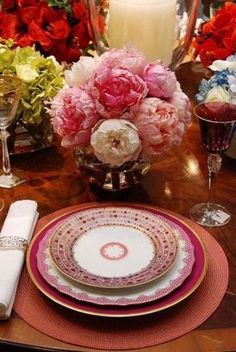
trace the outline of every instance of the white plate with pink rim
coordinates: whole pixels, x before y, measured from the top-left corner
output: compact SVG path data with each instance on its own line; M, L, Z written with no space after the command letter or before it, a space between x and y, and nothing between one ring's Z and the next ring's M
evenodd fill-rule
M175 262L177 250L177 243L174 231L165 221L150 212L139 209L124 207L106 207L102 208L95 208L83 210L68 217L55 226L51 231L51 238L49 246L51 256L54 263L58 270L71 279L82 284L95 287L106 288L128 288L134 286L141 285L156 279L166 273Z
M121 306L147 303L161 298L172 292L184 282L191 273L195 261L194 254L194 248L187 234L182 227L179 226L168 220L163 219L175 232L178 244L178 248L175 262L172 266L169 271L157 279L142 285L127 288L107 289L93 287L81 284L71 280L60 272L54 264L49 252L49 247L52 231L49 230L42 240L41 240L37 254L37 265L41 275L48 283L62 293L81 301L83 301L100 305L114 305Z

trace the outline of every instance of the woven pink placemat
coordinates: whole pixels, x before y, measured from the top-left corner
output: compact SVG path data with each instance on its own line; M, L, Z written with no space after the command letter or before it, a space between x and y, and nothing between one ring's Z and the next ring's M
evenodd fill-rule
M196 328L208 318L216 309L219 305L225 293L228 283L228 265L226 257L222 249L216 240L212 236L199 226L189 220L175 214L179 219L183 220L195 230L204 243L208 250L209 261L207 273L204 280L198 289L189 297L182 302L173 307L166 310L145 316L126 318L109 318L89 316L68 310L53 302L44 296L33 284L26 271L23 273L15 301L14 308L18 315L34 328L56 339L76 345L93 348L106 350L139 348L153 346L166 342L181 336ZM65 212L76 209L76 207L72 207L54 213L41 219L38 224L36 231L40 230L45 224Z

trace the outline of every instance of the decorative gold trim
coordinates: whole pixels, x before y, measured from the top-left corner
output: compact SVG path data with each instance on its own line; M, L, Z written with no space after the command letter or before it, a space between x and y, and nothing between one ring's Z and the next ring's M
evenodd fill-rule
M81 205L68 208L69 210L62 213L49 222L38 231L31 242L27 252L26 265L31 279L37 288L46 296L56 303L62 306L70 309L77 312L89 315L105 317L130 317L141 316L146 315L164 310L173 306L177 304L185 299L189 296L199 287L203 280L206 274L208 265L208 257L207 253L206 248L203 242L196 233L185 221L181 219L184 216L180 215L180 218L170 211L160 208L140 203L110 202L101 202L97 203L88 203ZM127 313L114 314L100 313L93 312L86 310L86 306L82 309L76 308L69 304L65 304L46 291L44 289L37 281L34 274L31 269L30 262L30 255L32 247L37 238L45 228L47 228L50 224L54 222L77 211L84 210L95 207L103 207L105 206L125 206L130 207L135 206L143 208L147 210L159 211L163 213L171 216L176 219L190 229L193 234L198 240L202 248L204 255L204 266L201 275L195 285L184 295L177 300L171 303L158 308L150 309L144 312L127 314Z

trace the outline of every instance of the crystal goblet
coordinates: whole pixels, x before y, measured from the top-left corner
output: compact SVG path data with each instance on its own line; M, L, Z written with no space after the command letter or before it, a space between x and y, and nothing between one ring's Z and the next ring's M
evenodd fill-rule
M130 43L143 52L149 61L160 59L172 69L175 69L182 61L186 55L191 44L193 34L198 13L199 0L192 1L188 0L85 0L89 11L89 18L90 30L96 50L99 55L113 48L122 48L125 44Z
M19 177L12 174L11 169L9 154L8 152L7 139L10 135L7 129L10 126L14 119L18 105L19 100L22 88L22 81L18 78L14 76L0 75L0 137L2 144L2 163L3 173L0 177L0 187L7 188L11 188L20 184L25 181Z
M236 120L236 106L235 104L220 102L204 102L195 107L194 111L199 123L201 135L201 140L203 147L208 153L208 157L207 161L208 167L209 184L208 201L205 203L197 204L190 209L190 215L191 219L204 226L211 227L216 227L224 225L230 221L231 215L229 211L223 206L215 203L212 199L217 174L220 171L222 160L220 153L225 151L229 146L233 132Z

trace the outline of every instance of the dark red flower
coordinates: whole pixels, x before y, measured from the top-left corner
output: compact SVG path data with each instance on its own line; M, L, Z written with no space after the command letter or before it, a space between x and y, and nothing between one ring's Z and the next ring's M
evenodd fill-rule
M30 22L29 27L29 34L31 38L34 42L39 43L42 48L47 51L51 49L54 45L56 40L63 39L67 38L70 32L70 28L66 18L66 13L62 10L55 10L49 7L45 3L40 3L35 14L35 19Z
M8 39L12 38L16 43L16 45L23 46L35 44L36 48L40 50L45 56L53 54L59 61L69 61L67 62L77 61L81 55L81 50L88 47L91 38L88 27L88 11L83 2L79 0L68 0L68 3L60 3L67 5L60 9L60 8L48 5L48 0L3 0L0 15L0 34L4 39Z
M17 14L13 14L7 13L2 15L0 26L0 34L2 38L7 39L11 38L12 39L20 46L25 47L23 46L33 45L33 42L28 33L28 29L24 22L23 22Z
M3 0L2 3L1 7L3 12L12 12L16 11L18 3L17 4L17 0Z
M74 47L85 48L89 45L90 39L89 31L88 30L88 26L86 21L82 21L76 25L72 27L71 35L70 36L70 40L72 44Z
M35 17L37 12L37 7L35 6L30 6L26 7L22 7L18 8L18 12L17 10L18 16L25 25L29 26L29 25Z
M71 32L67 39L62 41L56 41L54 47L50 50L50 54L55 56L59 62L65 61L69 63L72 62L78 61L79 57L80 58L82 51L80 50L86 48L89 44L90 40L90 36L88 30L87 22L86 21L82 21L76 25L71 28Z
M74 18L77 18L75 19L81 20L86 18L86 19L88 18L88 14L87 10L83 4L79 2L74 2L72 5L72 9Z
M30 7L34 6L34 7L38 5L39 3L39 1L35 0L17 0L18 2L18 6L23 8L24 7Z
M203 65L208 66L217 59L226 59L230 55L236 52L236 4L229 1L227 1L223 7L217 11L215 15L209 21L202 24L199 30L199 34L195 38L193 42L193 46L195 50L195 56L199 55Z
M78 46L74 46L70 41L71 40L63 40L61 41L57 41L54 46L48 53L51 55L55 56L56 58L59 62L64 62L62 61L69 63L78 61L80 57L82 54L81 50Z

